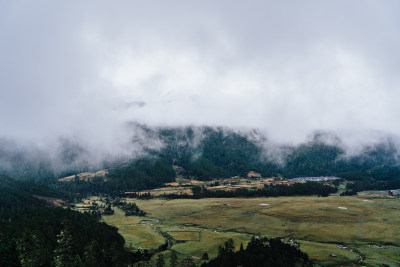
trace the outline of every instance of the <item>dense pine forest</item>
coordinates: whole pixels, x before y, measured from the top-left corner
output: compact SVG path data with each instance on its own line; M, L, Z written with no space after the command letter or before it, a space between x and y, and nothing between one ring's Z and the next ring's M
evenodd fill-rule
M338 189L329 185L324 185L318 182L313 182L309 181L305 183L295 183L292 185L266 185L262 188L253 190L249 190L245 188L241 188L234 190L209 190L205 187L195 186L191 188L192 194L164 194L163 197L169 199L191 198L195 199L204 198L219 198L242 197L267 197L290 196L312 195L316 195L320 196L325 197L332 193L336 193Z
M283 243L279 239L257 238L253 237L251 241L247 245L246 250L241 243L240 249L236 252L232 239L225 242L224 246L219 246L218 251L218 256L208 262L203 264L202 267L232 267L241 266L245 267L258 266L271 266L282 267L301 266L305 267L314 265L309 260L308 255L304 253L294 246Z
M151 255L145 253L135 252L125 247L125 241L116 228L99 221L99 213L81 213L65 207L56 207L52 206L42 198L49 197L70 201L69 195L44 186L14 180L4 176L0 176L0 266L126 266L140 260L148 259Z
M145 137L157 140L161 145L156 148L144 145L144 153L122 162L107 159L100 168L109 169L107 177L96 177L88 181L77 179L71 182L58 182L58 178L96 169L86 164L82 158L83 150L76 144L64 141L59 156L65 164L62 168L57 167L44 157L33 158L29 153L25 154L21 151L12 151L7 143L0 144L0 159L10 164L0 164L0 172L16 178L29 180L67 192L79 193L84 195L102 193L117 195L123 192L131 192L160 187L165 183L174 181L176 175L199 180L207 180L237 176L244 177L250 171L259 172L262 177L282 177L287 178L311 176L338 176L356 182L353 190L386 188L397 185L400 178L400 162L397 149L392 139L388 138L374 145L366 146L356 153L348 154L339 138L332 138L330 133L317 133L309 141L296 146L280 145L278 151L273 153L266 143L265 137L256 131L248 132L241 132L223 128L196 127L176 128L153 128L141 126ZM327 141L332 139L336 142Z

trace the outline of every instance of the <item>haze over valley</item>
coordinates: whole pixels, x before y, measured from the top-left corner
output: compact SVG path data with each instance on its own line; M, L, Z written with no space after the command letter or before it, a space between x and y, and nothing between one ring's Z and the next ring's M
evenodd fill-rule
M0 0L0 266L171 266L175 267L298 266L400 266L399 208L400 184L400 125L397 121L400 110L399 54L400 40L400 2L392 0L282 1L158 1L48 1Z

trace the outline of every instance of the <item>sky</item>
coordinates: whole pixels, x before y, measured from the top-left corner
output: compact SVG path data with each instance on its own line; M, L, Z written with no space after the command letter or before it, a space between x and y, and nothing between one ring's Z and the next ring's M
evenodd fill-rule
M0 137L43 147L60 138L73 138L92 147L105 150L125 145L131 136L125 127L129 121L154 126L204 125L262 129L270 139L279 142L301 142L315 130L339 131L347 134L371 131L400 135L399 113L400 83L400 2L396 0L276 1L119 1L42 1L0 0Z

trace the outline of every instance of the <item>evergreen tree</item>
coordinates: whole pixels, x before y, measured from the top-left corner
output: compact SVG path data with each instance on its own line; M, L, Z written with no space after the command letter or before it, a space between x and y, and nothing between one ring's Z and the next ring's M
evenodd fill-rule
M123 264L121 261L123 257L122 253L117 243L115 242L113 242L110 247L107 259L106 258L107 265L116 266L122 266Z
M75 259L73 243L72 231L68 225L65 225L64 229L63 229L59 235L57 235L57 246L54 252L55 256L54 261L54 265L57 267L74 267L76 258Z
M157 260L156 262L156 266L159 267L164 267L165 263L163 254L158 254Z
M172 250L170 257L170 266L173 267L177 267L178 263L178 256L176 251Z
M209 259L208 253L207 252L203 252L205 253L202 255L202 260L208 261Z
M227 253L233 253L235 249L234 244L234 243L233 239L229 238L227 242L225 242L225 249Z
M84 267L84 265L79 255L76 255L75 258L74 263L74 267Z
M15 239L13 238L8 239L1 235L3 234L0 230L0 266L8 266L12 267L17 266L21 266L17 263L19 262L17 250L17 243Z
M181 266L184 267L196 267L196 265L193 260L192 257L188 256L181 261Z
M47 253L42 238L36 233L25 232L17 243L17 248L20 261L22 266L42 266L46 265Z
M108 204L108 205L104 211L103 214L106 215L110 215L114 214L114 210L112 209L111 204Z
M85 266L90 267L96 267L100 265L101 253L98 243L96 240L93 240L90 244L85 247L84 258L85 262Z

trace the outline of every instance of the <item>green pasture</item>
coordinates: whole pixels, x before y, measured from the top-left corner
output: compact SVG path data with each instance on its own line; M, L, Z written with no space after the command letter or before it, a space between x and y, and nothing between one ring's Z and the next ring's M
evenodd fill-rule
M149 214L145 217L126 217L118 208L113 216L103 216L103 220L108 223L119 227L119 231L126 240L127 244L132 243L133 247L154 248L166 242L161 232L166 233L174 239L171 249L176 250L182 257L188 255L200 258L205 251L212 257L216 256L218 248L229 238L233 239L238 249L241 242L246 245L253 235L282 238L289 243L298 243L303 251L308 253L310 257L329 266L347 265L356 264L362 259L360 263L369 266L375 266L382 263L392 266L400 265L400 229L399 218L400 199L393 199L331 196L326 198L318 197L293 197L259 198L197 199L164 200L160 199L145 200L127 199L136 203L140 208ZM342 245L344 249L337 246Z
M175 240L182 241L201 241L201 231L192 231L182 230L180 231L169 231L168 234L170 234Z
M155 248L165 243L164 238L155 231L155 220L148 220L144 217L130 216L125 216L125 213L119 209L115 208L115 212L114 215L102 216L102 220L108 224L119 228L119 233L123 236L125 240L127 245L133 244L131 245L136 248L142 247L144 249L148 249Z
M382 245L386 243L392 243L394 251L382 252L388 248L380 249L376 248L366 252L360 251L366 257L365 262L369 261L368 254L384 262L387 258L394 260L389 255L400 255L400 237L399 212L400 204L399 199L370 199L355 197L345 197L333 196L328 198L309 197L250 198L246 199L233 198L225 199L207 199L163 200L157 199L145 201L136 201L139 207L149 213L149 217L158 218L164 222L180 225L196 225L211 229L217 229L225 232L241 234L248 239L253 235L263 235L269 237L289 237L301 242L307 242L303 249L312 257L320 258L327 257L331 254L341 255L336 258L343 257L345 261L358 261L358 253L336 248L337 244L354 245L355 249L372 244Z

